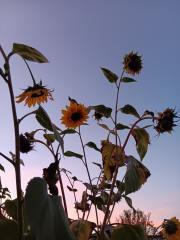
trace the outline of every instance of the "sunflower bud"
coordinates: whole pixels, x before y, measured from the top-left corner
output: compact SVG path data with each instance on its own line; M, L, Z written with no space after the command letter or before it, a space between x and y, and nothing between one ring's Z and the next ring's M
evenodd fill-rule
M139 74L142 68L142 61L141 56L140 56L136 53L134 53L133 51L131 52L130 53L125 55L123 61L124 68L123 66L123 68L125 72L132 75Z
M22 134L20 134L20 152L23 153L27 153L31 151L32 149L33 151L33 144L27 137Z

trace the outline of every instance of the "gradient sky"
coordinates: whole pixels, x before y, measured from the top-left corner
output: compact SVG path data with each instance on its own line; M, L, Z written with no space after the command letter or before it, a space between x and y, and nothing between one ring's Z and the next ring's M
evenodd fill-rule
M87 105L103 104L110 107L114 107L115 97L115 87L106 80L100 70L101 66L109 68L118 74L121 73L123 55L131 51L136 51L143 56L143 71L137 78L138 82L134 84L127 84L123 86L120 99L120 106L127 104L133 104L141 114L147 109L156 112L162 111L167 107L175 108L180 114L180 103L179 99L180 83L179 75L180 65L180 26L179 28L180 18L179 12L180 4L179 0L153 0L149 1L141 0L93 0L89 1L85 0L31 0L27 1L21 0L0 0L1 4L0 11L0 42L7 53L11 50L13 42L23 43L36 48L44 54L49 60L50 64L41 64L31 63L30 65L37 80L41 80L50 88L54 89L54 102L49 102L44 106L55 123L62 128L60 121L60 110L67 104L69 96ZM144 160L144 164L148 167L152 174L148 181L138 192L131 194L133 201L134 207L151 213L153 222L159 223L165 218L176 216L180 218L180 180L179 176L180 164L180 127L176 127L175 131L171 134L165 134L158 137L155 131L151 131L151 143L149 151ZM9 96L5 82L1 81L0 94L2 100L0 104L1 127L0 150L8 155L8 151L13 151L13 127ZM43 147L36 146L35 151L27 155L22 155L25 165L22 169L23 191L29 179L34 176L42 176L42 169L52 162L52 158ZM11 59L13 80L16 96L23 89L31 84L31 79L23 62L17 55ZM83 134L85 141L94 141L100 147L100 140L106 137L104 130L97 128L95 122L90 121L92 125L83 129ZM77 159L63 158L61 164L75 175L85 181L87 175L83 172L82 163ZM0 157L0 163L5 165L6 175L0 172L3 185L8 187L14 195L14 176L13 169ZM29 131L39 127L34 118L30 117L21 124L21 132ZM75 136L70 138L66 138L65 149L80 152L80 146ZM94 161L101 161L101 157L91 150L88 154L91 170L91 175L96 176L97 168L90 163ZM30 111L20 103L17 107L18 117ZM138 157L134 147L135 142L131 141L127 149L127 154L133 154ZM117 215L129 207L123 201L116 210ZM124 122L128 120L132 124L133 118L126 118L121 115ZM68 204L72 203L72 199L68 194ZM4 64L0 56L0 65Z

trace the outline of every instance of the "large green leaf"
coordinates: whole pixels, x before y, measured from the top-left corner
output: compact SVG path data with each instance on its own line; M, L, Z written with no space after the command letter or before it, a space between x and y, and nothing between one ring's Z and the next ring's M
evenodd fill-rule
M133 115L134 116L138 118L140 118L140 116L137 111L132 105L128 104L123 107L119 109L122 113L127 114Z
M124 224L117 227L113 230L111 240L143 240L147 240L146 234L145 234L143 226L139 224L133 225L128 224Z
M55 240L59 239L68 240L75 240L69 228L68 220L65 214L62 204L61 198L58 196L52 196L48 194L47 189L47 185L44 179L36 177L29 182L26 191L24 205L25 203L25 211L27 220L31 230L31 232L35 239L42 240Z
M104 75L109 81L109 82L113 83L117 82L118 78L118 76L110 70L106 68L101 68L102 71Z
M128 156L127 163L127 170L125 176L125 193L126 195L136 191L140 189L142 185L143 184L145 183L147 179L150 175L150 173L148 169L140 162L132 156Z
M64 156L69 157L74 157L82 159L83 156L80 154L70 151L66 151L65 153L64 151Z
M89 146L87 147L92 148L96 150L97 151L101 152L99 148L98 148L94 142L91 141L87 143L86 146Z
M40 107L36 110L36 118L38 122L39 122L41 126L47 129L48 129L48 130L53 132L53 129L52 124L50 118L45 110L42 106L38 106Z
M137 128L133 130L132 134L135 139L136 143L136 148L139 155L141 159L142 161L143 159L144 158L146 154L148 149L148 145L150 144L150 140L148 132L143 128Z
M24 58L25 59L29 61L31 61L41 63L47 63L48 61L46 57L36 49L26 45L17 43L15 43L13 44L13 48L12 52L17 54Z

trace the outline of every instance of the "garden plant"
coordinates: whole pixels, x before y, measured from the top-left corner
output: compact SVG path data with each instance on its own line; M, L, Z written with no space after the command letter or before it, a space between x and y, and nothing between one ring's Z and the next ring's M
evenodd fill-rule
M53 90L47 88L46 83L37 81L30 66L30 62L47 63L47 58L35 48L22 44L14 43L11 51L7 54L0 45L0 51L4 64L0 68L0 77L7 85L9 93L13 119L15 149L10 151L9 156L0 151L0 170L4 171L3 161L7 161L14 169L15 175L17 198L11 199L9 190L0 183L0 240L7 240L86 240L90 239L109 240L144 240L148 237L142 225L138 224L119 223L113 224L111 220L114 209L124 199L129 207L135 212L130 194L139 190L146 182L151 174L144 164L144 159L150 143L150 135L154 131L157 136L166 133L171 133L176 125L178 117L175 109L169 107L157 113L146 109L140 114L133 105L127 104L121 107L120 100L120 91L123 85L137 82L134 77L140 74L143 67L142 56L133 51L125 55L122 59L121 75L117 74L107 68L102 67L101 71L107 81L115 87L114 107L106 106L101 103L87 106L71 96L68 100L67 106L62 109L59 122L55 123L46 111L43 104L53 99ZM30 179L26 189L22 190L21 165L21 154L28 153L34 148L35 144L42 144L52 155L52 163L42 169L42 175ZM19 95L15 92L20 91L15 88L15 78L11 73L11 62L15 54L20 56L32 79L32 83L25 86L23 91ZM175 216L173 218L164 220L160 228L163 238L169 240L180 240L180 222ZM89 126L88 122L91 117L100 128L105 131L105 137L100 142L96 143L92 140L84 143L83 134ZM88 181L84 181L80 176L75 176L62 165L60 160L63 158L77 158L77 164L83 165ZM27 119L30 115L34 117L33 121L38 121L39 128L29 132L21 133L21 123ZM79 140L82 148L81 153L66 149L66 135ZM101 157L102 162L90 161L86 153L87 149L94 151ZM139 158L128 154L128 142L133 139ZM25 103L28 112L23 116L19 117L17 113L17 104ZM68 214L68 209L75 207L78 218L71 220ZM82 181L83 189L80 200L77 193L76 183ZM66 198L67 191L71 192L74 203L68 207ZM90 169L92 164L96 166L99 171L98 176L92 176ZM130 124L122 122L122 115L132 116ZM94 212L94 220L89 221L89 215ZM64 183L65 177L69 182L68 187ZM120 170L124 176L118 175ZM99 215L104 215L101 221Z

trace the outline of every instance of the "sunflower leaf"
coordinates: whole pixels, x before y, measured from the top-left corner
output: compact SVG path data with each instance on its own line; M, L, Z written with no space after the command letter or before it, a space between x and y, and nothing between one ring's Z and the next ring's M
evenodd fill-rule
M113 83L117 82L118 78L118 76L114 73L108 69L106 68L102 68L101 66L101 69L104 75L109 81L109 82Z
M91 142L86 143L86 147L87 146L90 148L96 149L95 150L100 152L100 150L96 145L95 143L91 141Z
M131 128L123 124L119 123L117 123L116 128L118 130L130 129Z
M136 142L136 148L139 155L142 161L145 156L147 152L148 148L148 146L150 143L149 135L147 131L143 128L137 128L133 130L132 135L134 138Z
M50 118L47 113L42 106L38 106L40 107L36 110L36 118L38 122L39 122L41 126L47 129L48 129L48 130L53 132L53 129L52 124Z
M140 118L140 116L137 111L132 105L128 104L123 107L119 109L122 113L127 114L133 115L134 116L138 118Z
M131 78L127 77L124 77L120 80L125 83L137 82L137 81Z
M125 176L125 194L127 195L140 189L143 184L147 181L147 179L150 175L150 173L148 169L140 162L132 156L128 156L127 159L127 170Z
M53 129L55 139L58 141L61 147L62 153L64 153L64 141L59 132L54 124L51 124Z
M82 161L83 156L80 154L70 151L66 151L65 153L64 151L64 156L69 157L73 157L80 158Z
M36 49L26 45L17 43L14 43L13 46L12 53L15 53L19 55L23 58L29 61L31 61L41 63L47 63L48 61L48 59L41 53Z

